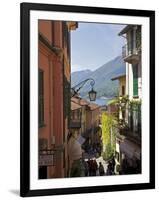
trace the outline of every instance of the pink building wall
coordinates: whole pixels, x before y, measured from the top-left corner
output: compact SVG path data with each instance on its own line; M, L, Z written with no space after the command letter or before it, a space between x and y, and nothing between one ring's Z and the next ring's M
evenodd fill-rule
M67 118L64 118L64 100L63 96L64 90L64 85L63 81L65 75L69 82L70 78L70 68L67 66L64 67L66 61L69 63L69 57L65 54L65 62L63 62L63 52L58 55L54 52L43 42L39 40L39 68L44 71L44 126L39 128L39 139L45 138L48 142L48 149L52 148L56 150L55 159L55 166L47 167L47 178L55 178L64 177L67 170L67 147L66 143L67 133L68 132L66 122L67 124ZM49 21L39 20L39 32L46 40L50 46L54 45L64 50L63 43L64 36L62 30L62 22L60 21L52 22L54 21ZM67 74L65 74L64 68L69 68L67 70ZM64 149L65 153L61 150Z

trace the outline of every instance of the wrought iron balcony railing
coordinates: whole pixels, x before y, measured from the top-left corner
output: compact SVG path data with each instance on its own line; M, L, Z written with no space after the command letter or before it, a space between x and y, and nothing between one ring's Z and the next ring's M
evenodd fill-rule
M141 45L140 45L135 41L131 41L129 42L125 45L122 47L122 56L124 60L129 62L130 61L133 59L138 59L138 57L141 51Z
M69 127L72 128L81 128L81 119L72 119L71 118Z

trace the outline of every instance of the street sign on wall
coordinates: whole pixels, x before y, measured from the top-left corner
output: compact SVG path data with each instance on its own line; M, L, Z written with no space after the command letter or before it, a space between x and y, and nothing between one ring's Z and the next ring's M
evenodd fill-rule
M54 165L54 155L40 155L39 158L39 166L50 166Z
M54 152L51 150L41 150L39 153L39 166L53 166L55 162L54 159Z

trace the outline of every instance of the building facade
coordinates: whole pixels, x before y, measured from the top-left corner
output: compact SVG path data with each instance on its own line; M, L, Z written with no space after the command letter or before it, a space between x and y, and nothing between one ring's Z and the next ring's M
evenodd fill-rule
M125 73L123 74L117 75L117 76L112 78L111 80L114 81L114 80L118 80L119 84L119 94L118 101L121 101L119 100L123 98L121 97L126 97L126 75ZM110 102L108 105L108 114L109 112L113 114L113 113L117 113L118 111L119 119L120 120L121 120L125 118L125 115L126 111L124 108L123 110L121 106L117 106L113 103Z
M125 90L122 85L123 85L121 81L119 81L120 85L120 89L121 105L125 95L127 99L126 99L124 107L121 112L119 110L119 119L121 119L124 124L119 124L119 133L116 140L116 146L117 160L120 165L120 169L123 174L130 174L141 173L141 110L142 88L142 73L141 50L141 26L135 25L127 25L119 34L119 36L124 36L126 39L126 45L123 46L122 52L123 58L126 63L126 86Z
M70 91L70 30L77 27L77 23L70 23L62 21L39 20L38 27L39 31L38 50L38 62L39 70L38 68L39 78L39 110L38 108L39 123L39 178L58 178L65 177L67 173L67 145L68 123L68 117L70 101L69 95Z
M71 112L72 117L70 125L70 131L75 135L79 135L81 143L81 147L82 147L84 151L88 152L90 149L97 148L101 150L101 148L99 147L101 143L101 136L100 117L100 106L94 103L90 103L90 102L78 96L76 96L71 98L71 103L72 107Z

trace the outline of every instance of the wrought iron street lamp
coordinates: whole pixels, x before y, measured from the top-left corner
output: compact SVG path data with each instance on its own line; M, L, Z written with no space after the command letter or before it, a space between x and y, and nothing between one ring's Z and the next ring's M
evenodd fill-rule
M95 80L91 78L89 78L79 83L73 87L71 89L71 97L76 96L74 95L78 94L79 90L89 81L92 81L90 82L91 88L92 89L88 92L90 101L95 101L96 100L96 96L97 92L93 89L94 83L95 85Z
M89 93L89 97L90 101L95 101L96 99L96 94L97 92L93 90L93 87L92 90L87 93Z

